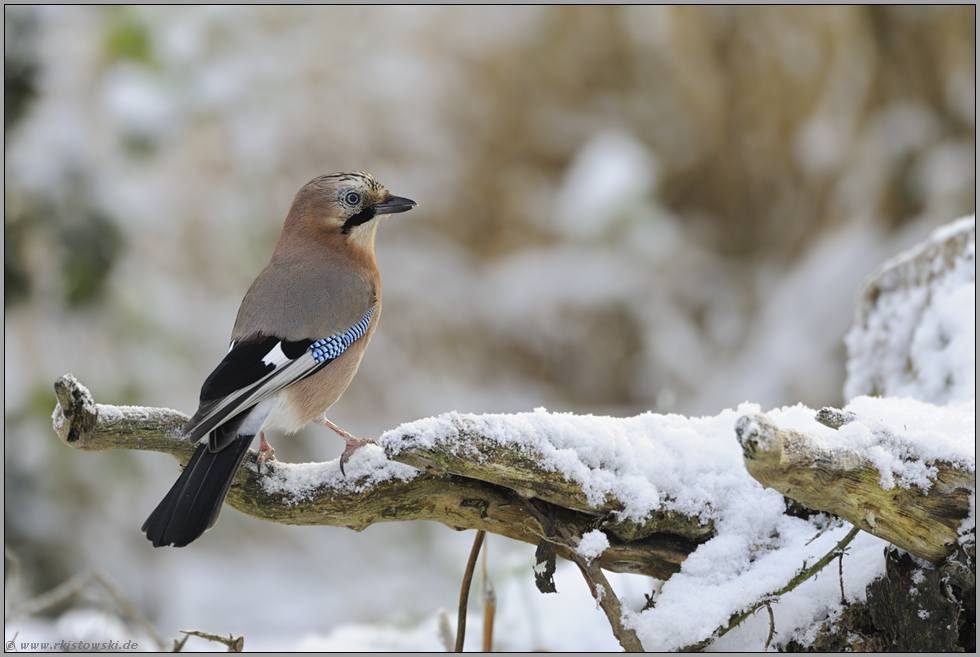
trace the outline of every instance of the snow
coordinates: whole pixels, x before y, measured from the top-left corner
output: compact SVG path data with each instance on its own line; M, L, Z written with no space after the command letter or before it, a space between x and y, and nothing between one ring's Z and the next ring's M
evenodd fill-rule
M159 650L153 638L128 626L126 622L113 614L93 609L70 609L54 620L43 618L16 619L16 629L5 629L6 652L154 652ZM38 645L43 642L48 642L48 646Z
M885 262L866 284L864 299L858 308L854 324L845 339L849 354L845 395L848 399L863 394L910 397L942 403L975 399L976 321L976 290L975 215L939 228L922 244Z
M660 507L713 521L717 534L689 555L680 572L665 582L655 608L628 617L648 650L674 650L707 638L734 614L786 584L806 561L812 564L842 539L851 526L834 528L807 546L821 526L785 515L782 494L764 489L746 472L733 429L736 418L760 412L759 406L747 403L713 417L694 418L650 413L627 419L548 412L540 408L530 413L502 415L447 415L406 424L382 437L383 446L394 453L411 446L460 452L470 447L456 443L459 425L485 440L520 449L587 492L590 503L600 505L609 497L625 503L621 516L640 521ZM836 431L815 422L816 411L800 405L771 410L768 415L777 425L810 433L829 449L855 449L880 467L884 487L917 485L928 489L934 460L948 460L969 471L975 471L974 402L966 402L943 407L911 399L859 397L845 408L858 418ZM773 606L786 640L838 606L840 595L837 579L828 577L802 586ZM866 585L883 572L882 541L863 533L853 544L844 560L848 600L863 600ZM753 647L761 628L740 630L714 647L735 650L759 649L766 637ZM593 559L609 544L597 529L583 537L578 552Z
M108 420L116 421L120 421L124 419L123 409L117 406L101 404L96 404L96 406L99 416Z
M607 537L601 530L594 530L583 535L581 540L575 551L589 561L601 557L602 554L610 545Z
M350 624L339 627L325 636L310 634L301 637L292 650L306 652L340 652L355 651L378 652L445 652L445 648L439 640L438 613L413 627L404 627L375 624Z
M579 152L567 173L558 197L558 211L555 216L558 229L576 239L593 238L607 233L615 221L623 218L631 205L636 205L655 189L657 174L656 161L646 147L632 136L622 131L610 131L597 134Z
M487 442L521 449L587 492L591 503L599 506L610 496L625 503L622 516L640 521L661 507L713 521L717 533L688 556L679 573L664 582L654 608L643 611L626 610L626 623L635 629L647 650L675 650L708 638L734 614L784 586L802 567L832 550L851 526L837 526L811 542L827 520L823 515L807 521L785 515L783 497L773 489L765 490L746 472L733 428L737 418L761 412L757 405L746 403L712 417L693 418L649 413L631 419L552 413L540 408L525 414L469 415L453 413L406 424L382 436L381 446L393 453L413 447L472 452L458 438L460 426ZM810 433L828 449L847 448L865 452L882 471L883 486L916 484L927 488L932 461L943 459L975 472L974 401L939 406L912 399L858 397L844 409L858 418L836 431L815 422L816 411L800 405L770 410L767 415L778 425ZM301 499L319 485L339 491L363 490L390 477L409 482L419 471L386 459L379 445L367 445L355 453L343 478L336 463L271 464L265 487ZM297 639L293 649L441 650L434 617L409 627L344 625L325 635L306 635ZM792 638L805 639L816 621L839 613L840 588L836 577L824 577L809 581L772 604L779 633L774 647ZM862 532L844 557L845 595L848 601L864 600L866 586L884 571L881 540ZM711 646L718 650L759 650L768 635L768 616L752 619ZM586 558L595 559L610 545L602 530L584 534L577 550ZM529 613L538 604L533 597L519 603ZM533 643L510 643L511 649L533 649Z
M413 467L386 459L382 450L376 445L368 444L358 449L345 467L346 474L340 472L339 460L322 463L301 463L269 462L269 476L261 478L261 484L268 493L285 493L287 503L295 504L306 500L319 488L328 488L339 494L360 492L380 483L395 479L404 482L414 479L421 472Z
M60 403L55 406L52 412L52 424L56 433L61 434L66 419L62 408L61 408Z
M470 448L455 442L460 426L486 440L533 454L535 460L582 488L591 504L600 505L610 497L624 503L623 516L640 522L658 507L698 516L704 522L713 521L717 533L684 561L680 572L664 582L654 608L625 614L648 650L675 650L708 638L734 614L784 586L802 567L828 553L850 528L838 526L811 541L821 528L817 519L808 522L785 515L782 496L757 484L745 471L732 429L738 417L761 412L758 405L746 403L712 417L691 418L650 413L626 419L548 412L541 407L530 413L499 415L469 415L454 413L405 424L380 439L392 454L410 446L458 452ZM922 292L887 306L892 325L919 335L942 323L948 339L939 347L951 353L925 352L923 337L906 344L922 361L959 362L971 385L958 378L944 405L909 397L854 397L844 410L856 418L836 431L815 422L815 411L799 404L770 411L767 416L779 426L806 432L828 450L852 449L879 468L883 488L918 486L928 490L939 459L975 473L975 348L965 348L975 340L974 303L973 247L946 270L935 267L929 308L937 308L935 316L923 312ZM835 577L809 580L771 606L780 632L774 648L791 639L812 641L818 621L840 615L840 583ZM867 585L884 573L881 540L863 533L856 537L843 561L846 600L863 601ZM767 620L752 619L710 646L718 650L759 650L769 633ZM975 230L971 219L937 231L927 245L891 262L887 272L931 247ZM850 339L852 381L863 377L862 364L875 363L862 349L877 351L877 341ZM904 390L930 399L938 385L934 375L922 368L920 376L904 383ZM592 559L608 545L599 529L584 535L578 552ZM972 513L960 529L963 536L975 522Z

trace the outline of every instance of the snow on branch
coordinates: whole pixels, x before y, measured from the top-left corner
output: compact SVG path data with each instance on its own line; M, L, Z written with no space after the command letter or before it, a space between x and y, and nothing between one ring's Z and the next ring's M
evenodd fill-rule
M615 502L584 511L586 495L573 483L557 484L558 477L535 479L540 470L529 457L503 451L498 459L482 455L480 464L465 465L465 460L384 440L385 453L372 444L358 451L347 467L348 476L341 475L337 462L297 464L267 462L259 474L254 451L249 453L225 500L231 507L252 517L286 524L340 526L359 531L377 522L432 520L458 530L479 529L536 545L550 536L538 518L542 511L576 538L568 543L554 546L559 556L574 560L574 545L598 524ZM188 416L170 409L95 404L88 390L69 373L54 383L58 401L53 418L55 430L65 444L83 451L130 449L168 453L185 465L193 453L193 447L180 433ZM611 522L610 546L598 560L601 567L614 572L640 573L665 579L679 570L681 563L705 536L695 520L679 518L674 513L655 515L647 526L629 522L623 532L628 539L619 539L614 532L621 523ZM479 454L481 436L462 432L456 436L458 450ZM514 488L512 472L524 472L524 484ZM480 477L456 473L481 471ZM664 526L675 531L658 533Z
M975 471L968 463L943 461L924 463L916 457L914 447L902 445L902 438L892 433L888 427L867 423L876 434L874 443L864 448L830 447L822 440L802 432L781 429L763 414L742 417L736 425L736 433L743 450L745 464L750 474L764 486L773 488L810 509L830 512L877 536L933 564L939 564L958 548L960 524L970 514L970 496L975 490ZM843 414L824 408L817 416L835 429ZM849 414L841 427L860 420L853 414ZM905 457L896 462L895 454Z

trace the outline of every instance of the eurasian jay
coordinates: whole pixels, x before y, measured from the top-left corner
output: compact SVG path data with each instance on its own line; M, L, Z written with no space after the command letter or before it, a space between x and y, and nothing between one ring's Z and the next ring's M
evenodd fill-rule
M312 420L335 431L345 439L346 447L340 459L341 470L354 451L365 443L326 419L325 413L349 386L377 324L381 309L381 284L373 247L380 218L416 207L414 200L393 196L368 173L334 173L313 179L297 193L269 264L259 275L243 299L232 334L229 352L202 385L199 408L184 428L184 435L199 446L174 486L141 527L154 546L186 546L215 524L229 487L256 433L260 436L259 464L273 453L263 434L269 428L293 434Z

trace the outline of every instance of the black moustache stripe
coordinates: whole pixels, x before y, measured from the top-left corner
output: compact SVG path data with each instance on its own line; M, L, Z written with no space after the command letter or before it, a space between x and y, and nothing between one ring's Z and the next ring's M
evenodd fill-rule
M343 225L341 230L342 234L348 234L353 228L368 222L372 220L375 216L375 211L372 207L368 207L349 218Z

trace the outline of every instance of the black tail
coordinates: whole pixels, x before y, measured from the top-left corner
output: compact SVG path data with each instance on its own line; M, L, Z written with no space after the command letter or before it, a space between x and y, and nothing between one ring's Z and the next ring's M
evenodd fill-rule
M211 452L207 442L202 442L177 481L163 500L150 515L142 527L154 547L167 546L184 547L198 538L217 521L222 505L235 475L254 436L250 435L240 435L218 452Z

